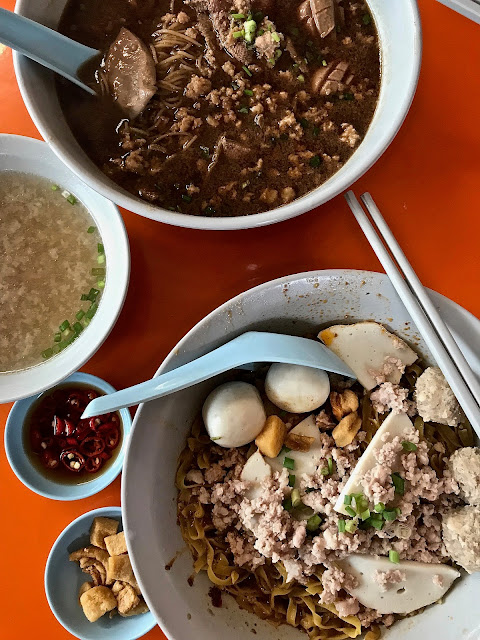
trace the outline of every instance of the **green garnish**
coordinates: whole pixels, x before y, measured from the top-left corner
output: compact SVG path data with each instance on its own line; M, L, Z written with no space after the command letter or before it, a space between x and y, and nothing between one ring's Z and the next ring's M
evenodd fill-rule
M323 467L321 470L321 474L325 476L329 475L329 472L328 467Z
M305 83L305 78L303 74L300 74L297 78L298 81L303 83L304 81Z
M308 519L306 525L306 529L311 532L313 532L317 530L320 526L322 522L322 521L321 517L317 514L315 514Z
M280 42L280 38L278 33L277 32L273 32L271 35L272 39L276 42L278 43Z
M355 501L355 506L357 514L358 513L360 513L364 511L368 508L368 501L364 495L362 494L353 494L353 497Z
M98 280L97 283L97 287L100 289L104 289L105 285L105 280Z
M65 199L72 205L73 205L77 203L77 199L73 194L69 194L67 198Z
M396 472L391 475L391 476L393 484L395 488L395 493L399 495L404 495L405 489L405 480L399 475L400 474Z
M210 156L210 152L209 147L204 146L200 146L200 151L201 149L202 154L204 157L209 158Z
M265 32L264 29L259 29L258 33L257 34L258 36L262 36Z
M362 21L364 25L369 25L371 22L371 18L370 14L366 13L362 16Z
M239 111L237 112L244 114L248 114L249 112L249 108L247 106L243 106L237 110Z
M97 243L97 250L99 254L104 254L105 252L104 246L103 243Z
M402 444L402 446L404 450L409 452L413 452L417 451L418 448L417 445L409 441L403 441Z
M381 514L385 509L385 504L382 502L380 502L374 506L374 509L376 512Z
M96 312L98 308L98 304L97 303L93 303L87 311L86 313L86 317L89 319L92 319Z
M398 552L394 550L390 550L389 553L389 558L390 562L397 564L400 562L399 556Z
M83 310L79 310L76 314L76 318L77 320L81 320L84 317L85 313Z
M48 348L41 353L42 357L42 358L47 359L53 356L53 350L52 348Z
M75 322L73 326L75 333L79 334L83 329L83 325L79 322Z
M247 66L243 65L242 68L247 74L250 77L254 76L253 75L251 71L249 70Z
M282 503L283 508L287 511L291 511L293 508L292 502L290 498L288 497L284 499Z
M291 470L293 470L295 466L295 462L294 459L287 457L285 457L284 460L283 466L288 469Z
M182 194L181 199L182 197L182 200L188 203L190 203L192 200L192 196L186 194Z
M309 126L309 121L305 118L301 118L299 121L299 123L303 129L307 129Z
M105 262L105 255L103 254L99 254L97 257L97 263L100 264L104 264Z
M217 214L216 213L216 209L210 205L208 205L204 208L203 212L205 215L210 216Z
M353 520L349 520L345 522L345 531L352 534L355 533L357 529L357 525L355 521Z
M94 288L91 288L88 295L86 299L92 301L90 302L95 302L97 297L100 291Z
M70 324L68 320L66 320L60 324L59 328L60 332L62 332L70 328Z
M322 66L326 67L327 65L327 61L324 59L322 59Z
M342 533L344 533L346 529L346 523L344 519L339 519L337 525L338 523L338 531Z
M382 515L386 522L387 521L393 521L396 519L397 515L396 511L394 510L392 511L388 510L384 510L382 514Z
M371 527L370 526L378 530L382 529L384 524L383 520L380 518L376 518L372 516L372 517L368 519L363 523L369 527Z
M55 333L54 338L54 342L56 342L56 343L61 341L61 333Z
M288 484L290 487L294 487L296 478L296 476L292 474L289 474L289 480Z
M328 469L330 475L334 473L334 463L332 457L330 457L327 459Z
M293 489L290 497L292 504L293 507L298 507L301 503L301 498L299 489Z
M51 187L52 191L57 191L61 188L58 185L54 184L52 184Z
M91 226L87 229L87 233L89 233L90 234L95 232L96 228L97 227Z
M233 35L234 38L238 38L246 36L245 35L245 30L241 29L243 30L238 31L234 31L232 35Z
M291 450L290 448L284 445L282 448L280 453L281 453L285 454L290 452Z
M254 13L253 18L257 23L260 23L263 19L264 15L263 12L259 11L258 11Z
M355 517L356 515L356 513L354 509L350 506L346 506L345 509L346 513L348 513L351 517Z
M85 301L89 300L88 294L81 294L81 301Z
M245 40L249 43L253 42L254 37L257 26L256 22L253 20L247 20L244 24L245 36Z
M344 496L344 505L351 505L352 500L352 496L348 494Z
M103 267L95 267L91 269L91 274L94 276L104 276L106 272L106 269Z
M359 514L360 519L363 521L367 520L369 518L371 514L369 509L367 509L362 512L362 513Z
M350 92L347 92L343 94L343 99L349 101L355 100L354 99L354 94Z
M309 159L309 165L313 168L318 168L322 163L322 158L319 157L321 156L316 155Z
M232 13L231 15L233 19L242 20L240 19L245 19L246 16L244 14L240 13Z
M250 89L244 89L244 92L243 90L244 95L245 95L250 97L254 95L253 91Z
M320 132L320 131L319 127L314 127L312 132L314 136L318 136Z

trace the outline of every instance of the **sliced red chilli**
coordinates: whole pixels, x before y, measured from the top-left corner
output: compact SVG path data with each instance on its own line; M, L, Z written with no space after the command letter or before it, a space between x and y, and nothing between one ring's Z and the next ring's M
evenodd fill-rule
M56 415L55 415L52 422L53 430L53 434L56 436L61 436L65 434L65 423L61 418Z
M118 445L119 441L119 428L115 427L111 429L111 430L104 434L105 444L105 446L109 449L113 449Z
M105 443L102 437L95 436L89 436L82 441L80 445L80 451L85 455L89 457L97 456L102 453L105 448Z
M48 469L54 469L59 466L60 462L58 455L54 450L50 449L45 449L41 455L41 460L44 466Z
M68 449L61 452L60 456L60 460L68 470L77 473L81 471L85 466L85 457L81 453L76 450L72 449Z
M103 463L103 459L99 456L96 456L92 457L88 457L85 462L85 470L90 473L94 473L99 470Z
M65 419L65 434L67 437L72 436L74 435L76 431L76 427L74 423L72 421Z

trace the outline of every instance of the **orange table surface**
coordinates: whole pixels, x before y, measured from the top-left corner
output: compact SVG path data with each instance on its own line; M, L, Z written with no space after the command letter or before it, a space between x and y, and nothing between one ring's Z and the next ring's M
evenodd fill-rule
M422 70L417 93L404 125L384 155L353 187L357 194L370 190L400 243L424 284L446 295L480 317L479 199L480 173L480 85L477 66L480 59L480 27L433 0L420 0L424 43ZM104 378L119 388L150 378L171 348L193 325L222 302L251 287L277 277L308 270L335 268L382 269L348 209L341 195L325 205L298 218L274 226L235 232L203 232L166 226L123 211L131 245L132 271L129 292L121 315L110 337L83 369ZM62 640L71 637L57 622L48 608L43 586L44 567L49 550L60 531L77 516L93 508L120 504L120 479L92 498L68 503L47 500L29 491L16 478L0 451L0 509L2 560L0 639L13 640L35 637ZM40 137L22 102L14 75L10 50L0 54L0 132ZM0 405L0 423L2 430L11 405ZM145 636L151 640L165 637L158 627ZM0 0L0 6L13 10L14 0Z

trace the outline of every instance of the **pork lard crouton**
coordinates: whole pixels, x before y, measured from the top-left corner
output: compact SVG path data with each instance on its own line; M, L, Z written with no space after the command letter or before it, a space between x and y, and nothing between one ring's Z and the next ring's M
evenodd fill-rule
M121 555L127 552L127 549L124 531L120 532L120 533L105 537L105 542L107 550L110 556L116 556Z
M84 592L80 597L80 601L84 614L90 622L95 622L106 613L114 609L117 605L117 601L113 593L108 587L102 586L96 586Z
M137 594L140 594L140 590L132 569L131 563L128 555L122 555L118 556L112 556L108 558L107 569L107 584L111 584L115 581L127 582L129 584L134 588Z
M90 530L90 543L93 545L106 550L105 537L113 535L117 533L119 525L118 521L114 519L105 517L95 517Z

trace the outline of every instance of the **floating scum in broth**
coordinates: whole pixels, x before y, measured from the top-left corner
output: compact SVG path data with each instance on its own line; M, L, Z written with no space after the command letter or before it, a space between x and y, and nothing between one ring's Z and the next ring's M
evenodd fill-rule
M75 136L90 157L110 177L129 192L165 208L194 215L229 216L254 214L285 204L311 191L332 176L357 149L367 130L377 104L380 80L379 46L376 29L366 3L347 0L241 0L169 0L133 2L126 0L69 0L59 28L61 32L107 53L95 77L105 97L101 101L58 79L61 104ZM141 108L121 112L108 94L115 93L115 78L109 76L108 53L121 46L128 31L143 41L135 50L144 85L149 86L152 65L157 84Z
M103 246L94 222L86 208L70 193L40 177L14 172L1 172L0 177L0 374L26 369L36 365L67 347L89 323L97 308L105 282L106 264Z

